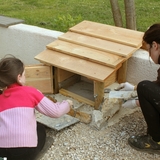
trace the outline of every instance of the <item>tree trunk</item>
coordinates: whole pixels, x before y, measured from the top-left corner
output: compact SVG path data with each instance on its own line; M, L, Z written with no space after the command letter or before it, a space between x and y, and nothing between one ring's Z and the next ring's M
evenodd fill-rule
M110 0L110 2L112 10L113 17L115 25L115 26L122 27L123 27L122 18L118 3L118 0Z
M124 0L125 4L125 8L126 22L126 28L136 30L136 22L135 7L134 0Z

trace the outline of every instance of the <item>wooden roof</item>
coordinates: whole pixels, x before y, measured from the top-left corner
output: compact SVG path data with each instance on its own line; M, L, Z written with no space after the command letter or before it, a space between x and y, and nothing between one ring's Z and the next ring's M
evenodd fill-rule
M35 58L40 61L57 67L74 73L79 74L92 79L103 82L108 77L114 72L121 67L122 63L126 60L131 57L131 56L136 50L140 48L142 44L142 40L143 32L140 32L123 28L98 23L89 21L82 21L82 22L69 29L69 31L60 36L57 40L47 45L45 50L38 54Z

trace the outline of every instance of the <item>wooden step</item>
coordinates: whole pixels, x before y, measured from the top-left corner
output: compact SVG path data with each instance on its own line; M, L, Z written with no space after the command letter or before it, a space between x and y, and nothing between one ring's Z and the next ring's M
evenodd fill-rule
M132 53L136 51L138 49L131 46L126 46L126 45L114 42L102 39L90 36L84 35L78 33L70 32L70 31L66 33L60 36L59 35L59 39L65 41L75 44L87 47L98 50L106 52L120 56L128 58L132 55Z
M37 55L35 58L36 59L46 64L49 64L64 70L68 71L81 75L90 79L98 81L103 82L107 79L106 78L110 76L110 75L121 67L121 64L116 67L118 68L112 68L89 61L72 56L55 51L47 49Z
M69 29L70 31L75 32L82 34L99 38L115 42L122 44L124 44L130 46L137 47L135 48L140 48L142 44L142 37L144 34L145 33L141 32L124 28L113 26L108 25L94 22L88 21L85 20Z
M53 50L67 54L73 56L90 61L104 65L114 68L115 68L121 63L126 60L125 59L125 58L109 53L102 51L91 48L90 48L83 46L68 42L60 40L57 40L51 43L46 46L47 48Z

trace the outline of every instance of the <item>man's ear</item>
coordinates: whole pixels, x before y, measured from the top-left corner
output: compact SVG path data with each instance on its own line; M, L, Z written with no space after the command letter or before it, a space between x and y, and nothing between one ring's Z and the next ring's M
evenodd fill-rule
M156 51L158 48L158 43L154 41L152 42L152 46Z

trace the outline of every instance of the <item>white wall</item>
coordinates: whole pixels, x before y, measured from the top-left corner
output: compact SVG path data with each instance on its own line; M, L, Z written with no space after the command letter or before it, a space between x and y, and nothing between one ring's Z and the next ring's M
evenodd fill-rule
M47 44L48 44L54 41L59 36L63 34L62 32L55 31L41 28L39 27L23 24L16 24L18 25L14 25L7 27L9 28L1 27L0 28L0 58L4 57L7 54L11 54L19 58L26 64L35 64L39 63L38 61L34 59L35 56L44 50L45 50Z
M62 32L45 29L39 27L23 24L16 24L18 25L13 25L7 28L1 27L0 28L0 58L4 57L7 54L12 54L17 57L21 59L27 65L40 63L36 59L35 61L34 57L41 52L46 49L46 45L52 42L58 38L58 36L62 35L63 33ZM157 76L157 70L159 67L159 65L155 65L151 60L149 62L149 57L148 52L140 49L136 51L128 61L127 72L127 77L126 81L136 84L140 81L143 80L155 80Z
M136 51L128 61L127 70L127 80L125 80L134 84L136 84L141 81L144 80L148 80L152 81L157 79L157 71L160 66L155 64L154 63L150 58L148 52L144 50L140 49Z

